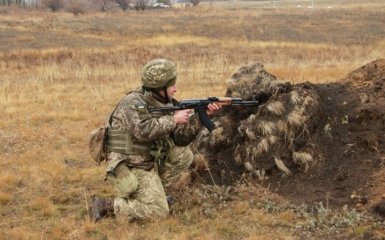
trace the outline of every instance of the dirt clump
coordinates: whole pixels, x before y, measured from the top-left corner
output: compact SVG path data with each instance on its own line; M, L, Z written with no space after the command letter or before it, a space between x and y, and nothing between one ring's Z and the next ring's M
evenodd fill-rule
M374 209L376 213L380 214L380 215L385 217L385 200L382 201L378 203L374 206Z
M385 173L384 137L385 133L385 60L377 60L354 71L338 82L326 84L313 84L308 82L296 84L278 80L264 69L263 65L257 62L242 67L232 76L225 96L240 97L246 100L256 99L260 103L258 107L243 107L225 108L213 119L217 128L210 133L206 130L202 131L193 145L197 158L204 158L208 160L208 167L197 164L194 171L199 173L199 178L207 184L226 185L234 185L246 179L257 182L264 186L268 186L271 191L284 197L294 204L326 202L331 206L351 205L359 209L375 206L385 195L385 181L382 177Z

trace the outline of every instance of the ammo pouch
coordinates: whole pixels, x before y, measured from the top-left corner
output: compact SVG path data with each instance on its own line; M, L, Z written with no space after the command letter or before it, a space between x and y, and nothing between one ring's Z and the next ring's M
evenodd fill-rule
M134 144L132 141L131 135L129 131L127 130L113 129L109 128L107 129L106 142L106 148L107 152L114 152L127 155L149 155L150 153L148 144Z
M170 137L166 137L152 142L149 147L150 153L150 154L155 160L158 165L162 164L162 161L166 159L168 156L171 148L175 145L173 141Z
M166 137L155 141L151 143L142 143L144 144L133 143L130 132L127 130L123 130L108 128L106 136L106 152L114 152L127 155L147 155L152 156L157 164L160 164L162 160L165 160L168 156L170 149L174 146L174 142L170 137Z

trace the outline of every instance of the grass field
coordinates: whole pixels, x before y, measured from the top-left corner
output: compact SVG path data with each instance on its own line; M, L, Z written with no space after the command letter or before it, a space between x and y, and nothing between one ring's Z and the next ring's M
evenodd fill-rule
M88 13L78 16L67 13L52 13L12 8L0 8L0 108L3 112L0 116L0 239L298 239L300 235L306 239L335 238L336 231L326 220L315 227L310 222L314 220L297 208L289 207L283 201L271 202L269 194L260 189L254 196L240 190L238 201L233 201L216 210L214 215L203 214L201 205L188 206L161 222L128 224L123 221L110 219L94 224L87 219L85 194L96 193L109 197L112 193L104 180L104 166L97 166L88 156L87 141L88 133L102 122L125 93L140 85L140 67L151 58L164 57L176 62L179 70L177 98L220 96L225 94L227 80L239 67L252 61L261 61L271 74L294 83L306 81L325 83L339 80L349 72L371 61L385 57L385 2L378 1L362 4L357 1L343 1L328 8L330 1L319 1L312 9L295 7L298 2L282 1L282 5L272 6L238 2L230 3L206 3L194 8L179 8L156 11L133 12ZM340 239L362 238L368 230L380 231L376 224L367 224L359 213L340 211L335 219L349 222L336 230ZM321 207L328 219L332 216L328 209Z

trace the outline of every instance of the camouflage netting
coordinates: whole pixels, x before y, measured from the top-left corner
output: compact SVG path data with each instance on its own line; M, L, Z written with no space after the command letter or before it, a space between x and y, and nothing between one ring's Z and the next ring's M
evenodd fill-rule
M383 217L385 189L384 175L385 167L385 59L379 59L363 66L350 73L344 78L334 82L313 84L309 83L293 84L280 81L266 71L261 64L255 63L241 68L231 77L226 96L240 97L246 100L256 99L260 103L259 107L252 106L236 107L224 107L213 120L218 127L210 133L206 130L201 131L192 147L195 157L192 173L197 186L219 186L227 188L234 186L261 186L295 204L312 204L326 201L331 206L349 206L359 209L371 209ZM257 192L251 189L250 196L254 196ZM255 180L267 180L260 182Z
M312 84L306 83L293 85L287 82L278 81L274 76L266 72L262 64L257 63L241 67L231 78L226 96L233 97L240 97L245 100L257 99L261 104L257 107L225 107L218 117L213 120L217 128L210 133L206 130L202 131L193 145L195 150L201 153L197 158L208 155L217 156L210 160L210 168L223 158L219 155L224 152L227 159L234 162L235 166L240 166L240 172L248 172L262 180L272 169L279 169L282 174L289 175L298 172L305 172L316 164L321 156L313 135L322 112L320 97ZM325 126L325 131L329 130Z

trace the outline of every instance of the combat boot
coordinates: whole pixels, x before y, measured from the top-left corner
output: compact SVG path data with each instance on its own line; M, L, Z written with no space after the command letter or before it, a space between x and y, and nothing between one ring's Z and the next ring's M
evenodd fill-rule
M94 222L98 222L100 220L105 217L112 217L114 216L113 209L113 201L109 199L106 199L100 198L96 196L92 196L88 204L88 211L90 219Z

